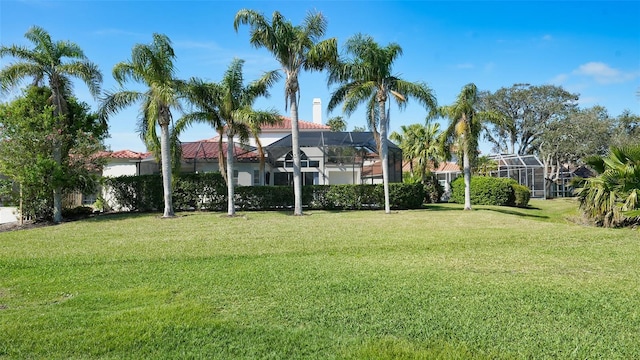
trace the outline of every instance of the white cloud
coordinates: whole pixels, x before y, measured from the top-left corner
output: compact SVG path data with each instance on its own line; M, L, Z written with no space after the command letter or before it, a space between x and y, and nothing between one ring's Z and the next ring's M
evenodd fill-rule
M589 62L580 66L572 72L575 75L591 77L599 84L605 84L620 83L633 80L639 76L638 72L624 72L617 69L613 68L606 64L601 62Z
M550 80L549 83L556 85L561 85L566 82L569 77L569 75L567 74L559 74Z
M543 36L542 39L544 41L552 41L553 39L553 37L551 35L547 34Z

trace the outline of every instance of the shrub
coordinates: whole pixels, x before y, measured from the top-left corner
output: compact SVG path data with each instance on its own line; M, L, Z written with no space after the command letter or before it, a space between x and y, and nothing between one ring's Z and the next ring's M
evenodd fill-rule
M530 189L526 186L516 183L511 185L513 189L515 201L514 205L518 207L527 207L530 199L531 194Z
M473 176L471 180L470 194L471 196L471 204L477 205L516 206L516 199L514 185L519 185L514 179L508 178L485 177L481 176ZM464 203L464 180L461 175L452 182L452 193L450 201L457 203Z
M427 203L435 203L440 202L441 196L445 193L443 188L434 176L431 176L423 186L425 195L424 202Z
M76 206L78 207L70 208L66 208L62 209L62 215L64 218L71 219L78 219L85 218L89 216L93 213L93 208L85 206Z
M303 187L302 200L304 206L311 209L344 209L348 210L367 209L379 209L384 207L384 193L382 184L363 184L361 185L315 185ZM227 209L227 191L225 182L219 173L207 173L205 174L181 174L174 177L173 202L175 210L206 210L221 211ZM160 174L140 176L124 176L106 179L105 183L109 189L112 200L110 207L116 210L143 211L156 211L163 207L162 184ZM235 190L235 203L238 208L244 210L272 210L292 207L294 202L293 188L289 186L238 186ZM413 209L421 207L425 198L425 187L421 184L411 184L391 183L390 188L390 206L395 209Z

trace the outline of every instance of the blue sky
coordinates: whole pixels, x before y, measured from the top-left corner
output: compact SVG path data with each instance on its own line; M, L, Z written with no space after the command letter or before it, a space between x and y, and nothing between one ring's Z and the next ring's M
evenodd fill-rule
M217 82L234 57L245 59L244 73L247 80L257 79L264 71L280 68L267 51L253 48L248 41L249 28L243 25L236 34L233 28L233 17L241 7L261 11L269 18L276 9L298 25L309 10L321 11L328 20L327 37L337 37L339 45L356 33L370 34L381 46L395 41L403 48L403 54L394 64L394 72L405 80L426 82L434 91L440 105L451 104L465 84L472 82L481 90L492 91L518 83L561 85L568 90L579 94L581 107L601 105L607 108L611 116L618 116L625 108L640 115L640 103L636 93L640 87L640 1L534 1L291 1L89 1L3 0L0 4L0 42L4 45L16 44L30 45L23 35L33 24L45 28L55 40L70 40L81 46L87 56L101 68L104 76L103 89L117 90L111 71L115 63L130 59L131 49L136 43L149 43L153 32L165 34L172 40L177 57L177 76L185 79L194 76ZM146 150L135 131L139 108L131 107L111 118L108 144L114 150L128 149L141 151ZM300 119L312 121L312 98L320 97L325 107L332 91L326 86L326 73L302 73L301 79ZM402 125L424 122L426 111L416 104L411 103L404 111L391 107L391 131ZM271 89L271 97L255 103L258 109L274 108L285 115L282 81ZM214 131L205 126L196 126L182 136L183 142L213 137ZM74 89L77 96L97 109L97 104L83 84L78 83ZM365 126L364 112L357 112L347 119L349 131L355 126ZM325 108L323 118L342 115L338 109L328 115ZM5 102L15 93L2 95ZM3 58L1 66L12 60ZM486 153L490 147L483 145Z

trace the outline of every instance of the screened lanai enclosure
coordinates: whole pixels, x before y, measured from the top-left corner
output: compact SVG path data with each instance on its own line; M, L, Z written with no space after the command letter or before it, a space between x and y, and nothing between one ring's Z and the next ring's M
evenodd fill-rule
M367 184L382 183L382 169L377 150L377 144L373 132L299 132L299 144L301 152L301 169L303 180L303 185L320 184ZM267 160L270 166L273 179L269 179L265 182L275 185L288 185L293 183L293 163L291 134L269 145L265 149ZM388 169L390 182L402 182L402 152L400 148L388 140Z
M503 154L489 155L490 159L495 161L497 165L496 169L489 172L491 176L506 178L509 177L514 179L523 185L527 186L531 191L531 198L545 198L545 192L544 166L537 156L533 155Z

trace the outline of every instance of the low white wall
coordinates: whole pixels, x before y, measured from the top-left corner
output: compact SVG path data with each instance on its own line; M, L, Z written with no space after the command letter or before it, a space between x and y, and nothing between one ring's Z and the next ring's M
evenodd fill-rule
M18 211L17 207L0 207L0 224L8 223L13 222L17 222L18 220Z

